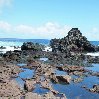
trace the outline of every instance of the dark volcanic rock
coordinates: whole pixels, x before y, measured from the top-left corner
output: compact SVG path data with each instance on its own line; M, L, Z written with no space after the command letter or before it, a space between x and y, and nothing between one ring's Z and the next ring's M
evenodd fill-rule
M43 46L37 43L27 42L25 43L23 43L22 47L21 45L21 50L28 50L41 51L43 47Z
M16 51L7 51L4 55L3 53L3 58L7 61L15 60L18 61L21 57L21 51L14 50Z
M86 51L84 52L92 52L96 51L96 47L89 42L85 36L82 36L82 32L81 34L80 30L77 29L79 28L73 28L67 33L69 34L65 37L61 39L52 39L50 43L51 47L52 47L52 51L55 52L59 52L57 51L64 52L68 53L68 51L73 51L73 52L77 51L78 52L79 51L80 52L84 51L82 52Z

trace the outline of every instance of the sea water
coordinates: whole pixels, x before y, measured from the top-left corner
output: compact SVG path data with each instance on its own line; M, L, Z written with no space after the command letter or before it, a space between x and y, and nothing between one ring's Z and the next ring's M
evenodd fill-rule
M5 48L1 48L0 49L0 53L6 53L8 51L21 50L21 47L24 42L28 42L39 43L45 45L46 47L45 51L46 50L51 50L50 47L47 46L47 44L48 46L50 41L46 39L9 39L1 38L0 41L0 47L1 47L1 46Z

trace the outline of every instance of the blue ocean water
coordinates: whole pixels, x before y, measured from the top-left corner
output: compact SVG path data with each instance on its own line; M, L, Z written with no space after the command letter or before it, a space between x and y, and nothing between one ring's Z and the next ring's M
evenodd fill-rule
M98 46L99 45L99 41L91 41L90 40L91 44Z
M45 45L49 45L50 41L51 40L45 39L24 39L10 38L0 38L0 46L20 46L25 42L30 42L39 43ZM99 41L90 41L92 44L97 46L98 44L99 46Z
M20 46L25 42L30 42L39 43L44 45L48 45L50 41L51 40L45 39L23 39L9 38L0 38L0 46Z

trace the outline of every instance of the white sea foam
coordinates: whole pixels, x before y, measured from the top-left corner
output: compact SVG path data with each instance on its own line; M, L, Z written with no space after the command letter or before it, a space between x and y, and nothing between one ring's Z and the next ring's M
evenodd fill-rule
M21 50L21 48L20 48L23 43L21 42L16 42L10 41L12 42L4 41L0 41L0 47L3 46L5 48L1 49L3 48L0 49L0 53L6 53L8 51Z
M44 50L42 50L48 52L53 50L52 49L50 46L46 46Z
M99 56L99 52L94 52L96 53L88 53L85 55L95 56Z
M1 54L2 53L6 53L8 51L21 50L21 48L20 47L16 47L16 48L13 46L4 46L5 48L4 49L0 49Z

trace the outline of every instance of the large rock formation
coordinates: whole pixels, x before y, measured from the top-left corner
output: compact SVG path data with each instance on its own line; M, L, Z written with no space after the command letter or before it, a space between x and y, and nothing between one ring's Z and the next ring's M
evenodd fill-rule
M82 32L81 34L80 30L77 29L79 28L73 28L67 33L69 34L65 37L61 39L52 39L50 43L51 47L52 47L52 51L55 52L61 51L60 52L74 51L72 52L77 51L77 52L80 51L78 52L82 51L85 52L83 51L88 52L94 52L96 50L95 46L90 43L85 36L82 36Z

